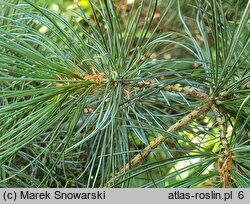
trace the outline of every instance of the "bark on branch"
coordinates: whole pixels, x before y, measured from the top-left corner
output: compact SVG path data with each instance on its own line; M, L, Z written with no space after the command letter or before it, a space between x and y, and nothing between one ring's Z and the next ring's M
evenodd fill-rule
M155 87L162 88L162 90L164 90L170 92L176 92L183 93L189 96L191 96L195 98L204 100L204 99L208 98L208 94L206 94L203 90L192 87L187 87L189 86L182 87L174 85L170 85L164 86L164 84L159 84L157 87L157 84L145 83L142 82L132 85L133 87L146 88L153 86Z
M189 96L191 96L198 99L204 100L210 97L206 94L206 93L199 89L191 87L179 87L170 85L165 87L164 88L165 91L174 92L178 92L183 93Z
M220 160L219 158L218 164L220 172L220 177L221 181L223 184L222 188L229 188L233 185L232 184L230 169L232 165L232 157L228 147L228 141L226 137L226 128L221 116L220 112L216 104L212 104L211 108L215 116L219 128L220 134L221 148L220 152L221 150Z

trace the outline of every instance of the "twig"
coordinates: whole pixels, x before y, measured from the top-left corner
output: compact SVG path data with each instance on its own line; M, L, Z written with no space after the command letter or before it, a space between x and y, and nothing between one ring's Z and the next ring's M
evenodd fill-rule
M210 96L200 89L195 88L191 87L181 87L170 85L169 85L165 87L164 88L165 91L174 92L180 92L185 94L189 96L191 96L195 98L204 100L208 98Z
M174 85L170 85L164 86L164 84L160 84L158 85L147 81L145 82L140 82L132 85L133 87L146 88L152 87L161 88L161 86L163 90L170 92L178 92L183 93L189 96L191 96L195 98L204 100L204 99L208 98L208 94L206 94L203 90L191 87L185 86L186 87L182 87Z
M176 89L172 87L167 87L165 88L170 90L168 91L180 91L187 94L188 95L196 96L196 98L202 98L202 99L206 96L207 97L202 105L197 107L197 108L170 127L169 127L167 131L170 132L175 132L179 129L184 126L192 120L196 118L210 110L212 104L211 99L208 98L207 93L206 95L202 92L203 93L196 91L198 90L191 90L187 88L180 88ZM162 135L156 138L153 143L152 143L145 148L142 152L135 155L133 159L125 165L125 167L120 170L120 171L114 178L107 182L105 187L110 187L120 179L120 175L132 168L139 165L143 158L145 158L151 151L157 147L166 140L167 136L167 134L162 134Z
M220 174L221 181L223 182L223 188L230 187L231 187L231 174L229 170L231 167L232 163L232 159L231 154L228 147L228 141L226 137L226 128L221 116L220 112L218 108L215 104L212 104L211 108L215 116L219 129L220 133L221 149L221 156L219 162ZM222 161L221 163L220 161L221 159Z

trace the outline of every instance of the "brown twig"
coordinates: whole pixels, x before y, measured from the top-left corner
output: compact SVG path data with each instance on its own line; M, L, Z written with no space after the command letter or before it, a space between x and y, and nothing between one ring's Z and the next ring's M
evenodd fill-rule
M202 99L203 100L208 98L209 97L205 92L200 89L195 88L191 87L182 87L171 85L169 85L165 87L164 88L165 91L174 92L178 92L183 93L189 96L191 96L198 99Z
M232 164L232 159L231 154L228 147L228 141L226 137L226 128L221 116L220 112L216 104L212 104L211 108L215 116L219 129L220 133L221 149L221 153L220 158L218 162L220 171L220 177L221 181L223 184L223 188L231 187L232 184L231 177L230 169Z
M187 95L192 96L199 99L204 99L203 104L199 106L187 115L170 127L169 127L167 131L170 132L175 132L179 129L187 124L192 120L196 118L210 110L212 104L211 100L206 93L203 92L197 89L192 89L188 87L182 87L168 86L163 89L172 92L181 92ZM132 160L126 164L124 168L122 168L116 176L112 179L106 183L105 187L110 187L120 179L120 175L132 168L137 166L141 163L142 159L146 157L151 151L157 147L166 140L167 136L167 134L162 134L162 135L158 137L140 153L134 156Z
M144 81L146 82L141 82L132 85L133 87L146 88L153 86L156 87L161 88L165 91L172 92L176 92L183 93L189 96L191 96L195 98L204 100L204 99L208 98L208 96L203 90L191 87L185 86L186 87L182 87L175 85L170 85L164 86L164 84L159 84L158 86L154 83L150 81Z

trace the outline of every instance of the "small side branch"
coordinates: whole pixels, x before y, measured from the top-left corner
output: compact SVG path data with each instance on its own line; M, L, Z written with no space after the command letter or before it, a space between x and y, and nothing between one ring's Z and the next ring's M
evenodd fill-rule
M220 175L221 182L223 183L223 188L231 187L231 175L230 170L232 163L232 159L231 154L228 147L228 141L226 137L226 128L218 108L216 105L217 104L212 104L211 108L214 114L219 128L220 134L221 149L221 153L220 158L218 162L219 163Z
M157 147L166 140L167 136L167 134L162 134L162 135L156 138L153 143L152 143L145 148L142 152L135 155L133 159L125 165L125 167L121 169L119 173L114 178L107 182L105 187L110 187L120 179L120 175L132 168L137 166L141 163L142 159L149 155L150 152ZM192 120L196 119L197 118L201 115L206 113L206 112L210 110L212 104L210 99L208 97L201 106L199 106L187 115L170 127L169 127L167 131L170 132L175 132L179 129L187 124ZM187 92L190 93L192 92Z
M184 93L186 95L191 96L198 99L204 100L208 98L208 95L201 90L196 88L190 87L181 87L170 85L167 86L163 88L166 91L173 92L177 92Z
M160 84L158 85L152 82L140 82L136 84L131 85L134 87L143 88L155 87L158 88L162 88L162 90L170 92L177 92L182 93L186 95L191 96L195 98L203 100L207 98L208 98L208 94L206 94L203 90L192 87L186 86L182 87L174 85L169 85L165 86L164 84Z

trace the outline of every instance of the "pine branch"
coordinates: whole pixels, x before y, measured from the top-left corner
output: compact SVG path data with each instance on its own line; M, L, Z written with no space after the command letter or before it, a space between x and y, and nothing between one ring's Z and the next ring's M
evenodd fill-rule
M183 93L189 96L191 96L195 98L204 100L204 99L208 98L208 96L203 90L191 87L185 86L186 87L182 87L175 85L170 85L164 86L164 84L160 84L158 85L153 82L148 82L148 81L146 82L140 82L131 86L136 87L143 88L154 87L161 88L166 91L171 92L178 92Z
M191 87L180 87L172 85L171 85L164 87L165 92L166 91L173 92L180 92L198 99L202 99L203 100L208 98L209 97L203 90Z
M193 89L188 87L182 87L168 86L163 88L165 90L173 92L181 92L187 95L192 96L198 99L204 99L203 104L194 109L194 110L170 127L169 127L167 131L170 132L175 132L182 127L183 127L188 124L191 120L197 119L200 115L204 114L210 110L212 104L212 100L208 97L208 95L201 91L197 89ZM133 159L125 165L125 167L120 170L120 171L114 178L107 182L105 187L110 187L120 179L120 176L128 170L139 165L141 163L142 159L148 156L151 151L157 147L166 140L167 136L167 134L162 134L162 135L156 138L153 143L152 143L145 148L142 152L135 155Z
M219 129L220 133L221 149L221 153L219 162L220 175L221 181L223 184L223 188L231 187L232 184L231 179L231 174L229 169L231 168L232 163L232 159L231 154L228 147L228 141L226 137L226 129L225 124L222 119L220 112L216 104L212 104L211 108L215 116Z

